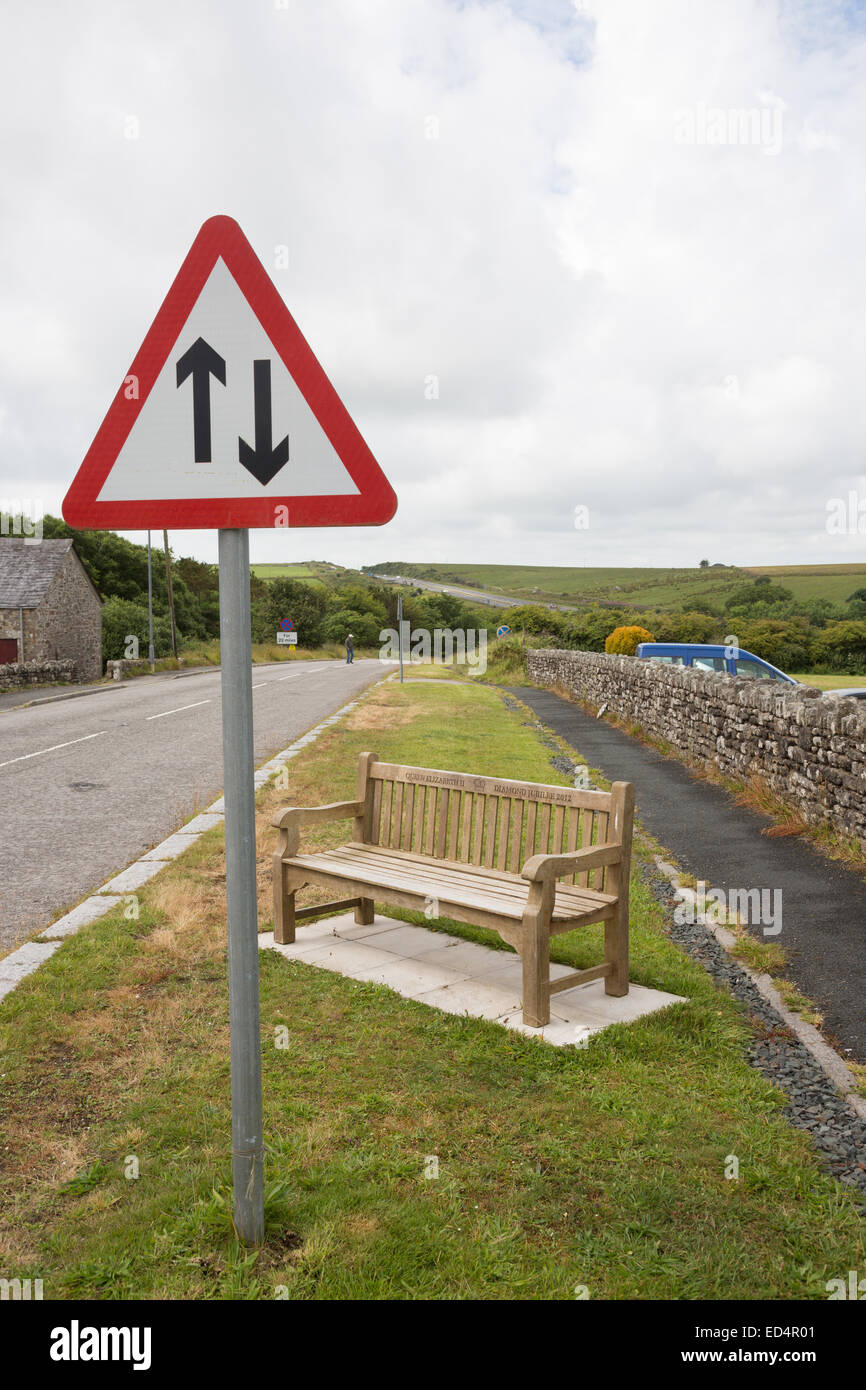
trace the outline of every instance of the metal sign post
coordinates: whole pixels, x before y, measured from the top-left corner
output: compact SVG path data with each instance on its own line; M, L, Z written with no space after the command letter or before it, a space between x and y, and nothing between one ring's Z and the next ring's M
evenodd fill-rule
M232 1158L235 1224L240 1241L248 1245L259 1245L264 1237L262 1084L261 1073L258 941L256 880L251 628L250 623L249 533L246 529L219 529L219 580L225 825L229 1003L231 1043Z
M149 661L151 672L155 670L155 658L153 628L152 567L151 546L151 533L148 529L147 536L147 558L148 576L148 613L149 635Z
M404 679L403 668L403 627L402 604L402 595L398 595L397 615L398 625L399 647L400 681L402 684Z

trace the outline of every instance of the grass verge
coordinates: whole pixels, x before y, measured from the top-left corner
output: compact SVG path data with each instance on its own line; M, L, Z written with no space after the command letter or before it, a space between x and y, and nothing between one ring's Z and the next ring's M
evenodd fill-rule
M264 952L261 961L261 1011L268 1197L266 1245L254 1252L240 1250L231 1227L228 1031L221 831L217 828L140 892L138 919L116 912L71 939L0 1006L2 1090L0 1264L6 1277L43 1278L46 1298L383 1298L571 1299L580 1284L596 1299L824 1298L826 1281L864 1260L863 1225L856 1199L820 1170L806 1138L779 1114L785 1099L744 1060L750 1031L739 1006L673 945L636 859L632 898L633 980L685 996L688 1002L634 1024L609 1028L585 1049L555 1049L484 1021L448 1016L391 993ZM257 796L260 925L270 920L270 814L281 803L317 804L353 796L356 753L371 746L385 758L558 782L536 731L491 688L443 683L379 687L289 766L290 790L265 789ZM601 959L601 930L596 927L555 939L554 958L581 967ZM338 843L346 828L327 824L305 844ZM504 948L498 937L448 924L451 931ZM740 1180L725 1180L727 1157L740 1158Z

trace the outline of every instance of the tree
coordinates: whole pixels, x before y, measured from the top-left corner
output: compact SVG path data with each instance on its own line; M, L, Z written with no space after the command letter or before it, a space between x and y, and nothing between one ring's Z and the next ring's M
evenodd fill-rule
M265 640L273 641L282 619L291 619L299 635L299 645L309 648L320 645L322 638L322 623L327 607L327 600L323 590L293 579L279 579L268 582L266 616L270 629Z
M708 559L701 559L699 566L700 568L704 569L709 567L709 563Z

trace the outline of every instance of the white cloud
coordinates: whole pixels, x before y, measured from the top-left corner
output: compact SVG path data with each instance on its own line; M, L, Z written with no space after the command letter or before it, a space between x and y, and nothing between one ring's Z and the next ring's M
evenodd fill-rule
M647 564L852 559L857 539L826 535L826 498L844 495L866 469L862 228L866 44L849 7L829 1L726 0L724 5L686 0L518 0L459 4L441 0L294 0L286 7L90 1L73 7L21 7L5 16L0 98L6 138L0 340L0 496L31 496L37 484L54 512L201 221L218 210L238 218L399 494L399 514L384 530L253 534L253 554L262 560L317 555L348 563L414 558ZM176 548L214 559L215 535L175 533ZM692 113L695 144L677 138L682 112ZM574 531L574 505L590 506L590 530ZM723 143L707 138L717 111L725 115ZM439 377L439 399L424 397L428 376ZM275 268L276 247L288 247L288 268Z

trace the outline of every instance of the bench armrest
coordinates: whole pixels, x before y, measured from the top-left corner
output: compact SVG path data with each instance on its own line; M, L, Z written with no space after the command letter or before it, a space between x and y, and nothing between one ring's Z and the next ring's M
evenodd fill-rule
M273 827L283 830L309 823L318 823L347 818L354 818L363 814L364 803L359 801L333 803L313 808L288 807L282 810L270 821Z
M532 881L544 881L619 863L622 859L622 844L607 842L601 845L591 846L560 855L538 854L527 860L521 872L521 876Z

